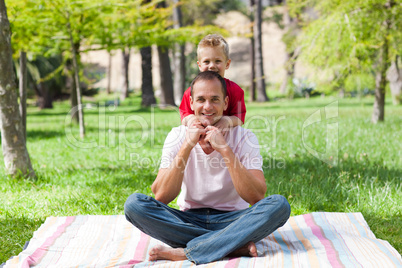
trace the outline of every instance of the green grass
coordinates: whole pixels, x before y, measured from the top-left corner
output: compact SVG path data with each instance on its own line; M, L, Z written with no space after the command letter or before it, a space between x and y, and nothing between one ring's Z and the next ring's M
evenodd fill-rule
M402 177L401 148L402 118L402 107L396 107L387 102L385 123L374 125L370 123L373 99L369 98L360 100L342 99L332 105L338 108L338 117L326 119L324 107L338 100L327 98L247 104L246 126L255 132L260 142L269 194L281 194L288 198L292 208L292 216L318 211L361 212L377 238L388 240L398 251L402 251L401 215L402 207L401 181ZM68 115L69 107L67 103L57 103L54 109L41 111L31 106L28 110L28 148L38 180L15 180L2 175L0 181L0 264L18 253L47 217L86 214L122 214L125 200L133 192L151 193L150 186L156 175L164 139L171 128L180 124L178 110L144 109L139 107L140 97L134 96L115 109L107 107L93 108L85 111L86 137L85 144L78 138L79 132L77 125L70 125ZM303 128L303 123L321 109L322 120ZM324 155L322 159L329 160L329 165L308 153L308 146ZM337 127L329 133L329 148L326 152L328 125ZM1 164L0 174L4 174L4 168Z

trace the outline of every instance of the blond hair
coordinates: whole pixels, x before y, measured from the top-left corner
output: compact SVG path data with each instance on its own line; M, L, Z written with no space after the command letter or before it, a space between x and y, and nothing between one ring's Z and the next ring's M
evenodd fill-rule
M222 49L227 61L229 58L229 46L226 41L221 35L215 34L210 34L206 36L199 42L197 50L197 55L199 59L200 51L201 49L205 47L218 47L222 48Z

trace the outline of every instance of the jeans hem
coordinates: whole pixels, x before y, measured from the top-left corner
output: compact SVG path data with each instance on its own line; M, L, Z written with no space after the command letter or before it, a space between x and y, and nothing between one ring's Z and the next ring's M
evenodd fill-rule
M195 265L199 265L198 264L192 257L190 253L190 251L185 248L184 247L184 252L186 256L189 261L194 263Z

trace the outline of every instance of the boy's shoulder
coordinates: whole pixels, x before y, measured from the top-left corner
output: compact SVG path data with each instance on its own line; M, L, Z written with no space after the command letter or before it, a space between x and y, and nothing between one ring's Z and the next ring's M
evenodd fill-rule
M244 92L244 90L236 83L226 78L223 79L226 81L227 90L229 93L232 92Z

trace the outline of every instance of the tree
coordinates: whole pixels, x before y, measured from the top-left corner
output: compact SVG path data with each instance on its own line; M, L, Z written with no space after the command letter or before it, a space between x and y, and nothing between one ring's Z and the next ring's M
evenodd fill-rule
M4 0L0 0L0 52L0 108L1 130L1 135L3 155L7 174L8 174L14 177L21 176L35 177L35 175L26 146L25 138L22 129L22 125L20 112L18 102L17 88L15 82L15 75L12 63L11 37L9 21L8 20L6 6Z
M107 76L107 81L106 92L108 96L111 92L111 88L112 72L112 55L111 51L108 51L109 57L108 61Z
M163 44L165 40L162 37L160 41L162 43L157 46L160 68L159 67L161 82L160 84L162 93L161 100L161 104L166 105L171 105L175 106L172 73L170 65L169 51L169 47L167 44ZM165 1L161 1L158 5L158 13L166 12L166 5ZM164 30L166 29L161 29Z
M324 0L320 1L289 0L293 11L299 13L311 4L319 14L319 18L310 23L304 30L302 59L320 69L349 75L361 73L374 73L376 78L375 95L372 118L374 123L384 120L385 105L386 73L392 59L401 54L400 44L402 43L402 5L395 0L377 0L367 1L361 0L339 1Z
M285 32L282 38L282 40L286 46L286 60L284 68L285 68L285 75L279 91L283 94L286 94L289 86L293 84L293 80L295 72L295 67L296 61L299 55L300 49L297 38L300 33L300 29L301 27L299 22L299 18L290 16L289 9L285 0L284 3L285 10L283 16L283 28Z
M165 105L170 105L175 106L174 94L173 89L173 85L172 74L170 66L170 61L169 57L168 48L165 46L159 46L157 47L160 66L159 65L160 77L160 82L162 94L160 102L160 104Z
M152 75L152 49L149 45L148 47L142 47L140 50L141 57L142 61L141 63L142 69L142 83L141 87L142 95L142 99L141 106L148 107L154 104L156 104L156 100L154 94L152 80L153 82Z
M83 116L83 108L81 102L81 93L79 73L79 67L80 61L79 57L81 44L82 40L88 40L96 26L96 18L99 13L97 3L91 4L88 0L79 2L71 0L65 1L60 0L50 1L40 0L36 1L28 0L20 0L15 3L17 9L23 7L27 7L20 12L21 18L27 18L27 22L21 19L15 24L16 36L24 39L31 50L48 55L60 54L64 53L67 57L66 63L70 65L73 76L74 86L75 91L72 91L72 104L78 115L80 130L80 136L84 138L85 132L85 128ZM31 28L35 28L24 37L25 28ZM32 17L37 18L33 26L28 23L32 21ZM18 47L25 51L29 50Z
M25 142L26 140L26 109L27 89L27 63L26 52L21 52L20 55L20 67L19 88L19 95L20 99L19 108L21 117L22 125L22 131L24 136Z
M399 66L398 59L399 57L398 54L392 62L391 65L387 72L387 78L390 84L390 88L392 96L393 104L397 105L401 104L402 96L402 71Z
M186 73L185 64L185 48L184 44L176 43L174 45L174 68L173 72L174 76L174 93L175 105L179 105L185 90L185 77ZM179 29L183 26L182 19L182 15L181 8L179 4L179 0L174 0L174 4L175 4L173 12L173 25L174 29Z
M250 49L251 67L251 72L250 81L251 79L250 86L250 101L253 102L256 100L256 92L255 71L255 48L254 29L253 31L254 27L252 24L251 31L250 41L251 43ZM249 0L249 17L252 22L254 22L254 16L255 10L254 12L255 4L255 0Z
M255 13L254 18L254 30L253 28L254 36L255 72L256 88L258 93L257 97L257 101L262 102L268 101L269 99L266 93L266 88L264 71L263 66L262 42L262 13L261 0L255 0L255 5L254 9Z
M123 74L122 72L123 79L123 83L121 92L120 96L120 100L122 100L122 101L129 96L129 66L131 49L128 47L123 49L122 50L122 60Z
M51 72L58 68L58 66L54 66L44 57L42 55L38 61L32 53L27 51L37 51L38 47L35 46L32 41L32 36L36 35L35 31L39 26L37 21L32 19L32 17L27 14L33 13L33 8L30 1L26 0L17 0L11 2L9 5L9 14L12 32L12 43L14 52L14 58L20 57L19 62L15 60L15 65L19 67L22 71L18 72L20 84L20 90L29 83L34 89L38 97L38 101L40 109L47 108L52 108L52 90L47 87L44 77L49 76L47 80L52 77ZM27 55L28 53L31 60L27 61ZM24 116L22 113L22 119L24 122ZM21 106L21 111L23 111L22 104Z

